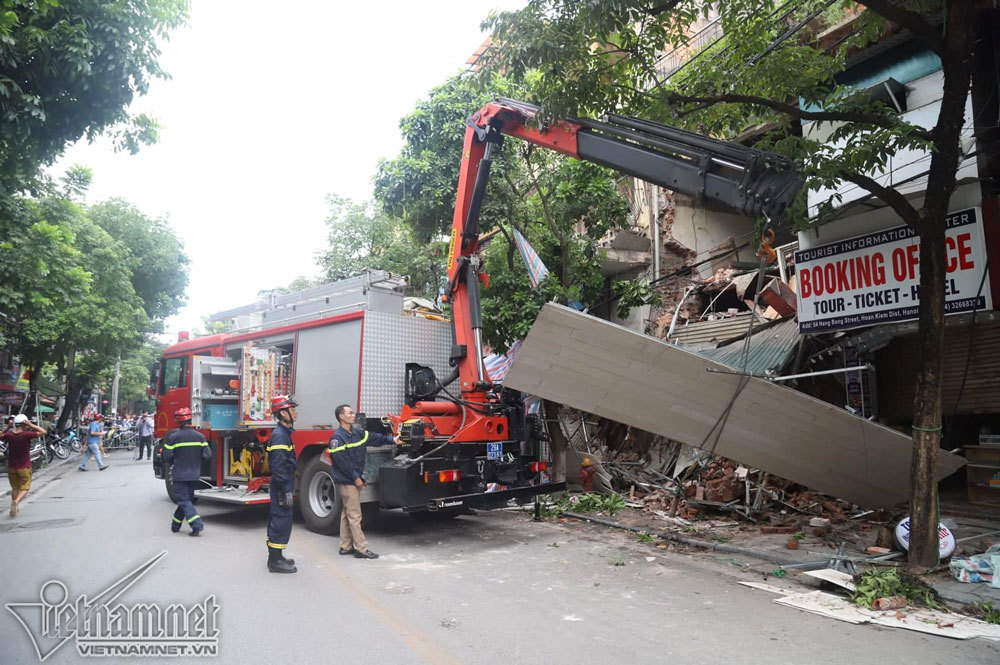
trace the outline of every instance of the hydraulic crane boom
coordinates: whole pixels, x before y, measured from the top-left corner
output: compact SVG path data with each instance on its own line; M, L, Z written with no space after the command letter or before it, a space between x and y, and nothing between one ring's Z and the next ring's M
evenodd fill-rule
M446 428L444 422L434 422L439 432L452 431L451 442L481 442L507 439L507 419L495 396L489 393L494 387L483 365L480 284L488 282L477 255L480 213L494 153L506 134L578 159L594 162L710 204L751 217L781 218L804 183L791 160L782 156L707 137L646 120L611 114L602 121L572 118L536 127L539 107L508 99L497 99L471 116L467 123L448 258L448 286L445 297L451 302L454 339L451 361L460 382L460 397L449 394L451 402L417 401L403 412L397 422L414 418L461 417L461 425ZM435 380L436 387L423 393L430 398L443 386Z

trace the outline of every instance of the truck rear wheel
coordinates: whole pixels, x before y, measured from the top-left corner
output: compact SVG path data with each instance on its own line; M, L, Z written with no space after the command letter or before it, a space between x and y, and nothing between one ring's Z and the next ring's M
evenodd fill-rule
M307 526L311 531L328 535L334 535L339 533L342 502L332 477L332 468L323 461L320 455L316 455L307 462L301 476L301 485L299 489L299 507Z

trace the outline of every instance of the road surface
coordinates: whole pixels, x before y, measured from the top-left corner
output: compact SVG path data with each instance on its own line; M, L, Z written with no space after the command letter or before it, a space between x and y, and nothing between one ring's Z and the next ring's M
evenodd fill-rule
M216 605L218 663L520 664L525 663L768 663L895 663L1000 664L1000 644L979 639L962 641L864 625L846 624L774 604L772 595L735 584L741 570L711 556L663 552L625 533L583 524L533 523L526 514L502 511L462 517L445 523L423 524L401 513L387 512L367 531L372 549L383 556L374 562L337 555L338 539L308 532L297 517L287 555L297 560L297 575L268 574L265 543L266 507L244 508L203 501L197 507L207 526L201 539L169 533L173 508L147 462L131 461L124 451L112 455L108 471L77 472L73 460L38 480L17 518L7 517L7 498L0 499L0 558L3 562L2 603L17 603L24 625L9 611L0 613L0 664L39 662L26 625L39 633L42 609L39 594L48 580L63 583L67 602L84 595L90 600L160 553L167 552L113 602L121 607L182 605L188 610ZM45 663L124 662L121 657L82 658L69 621L55 621L50 637L38 638L42 650L54 649ZM46 586L49 607L64 610L58 584ZM142 658L138 662L198 662L189 651L187 658ZM204 621L192 624L193 635L206 633Z

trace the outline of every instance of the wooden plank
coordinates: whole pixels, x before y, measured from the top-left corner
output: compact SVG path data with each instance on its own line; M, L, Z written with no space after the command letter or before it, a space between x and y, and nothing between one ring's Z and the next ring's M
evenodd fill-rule
M716 438L709 435L742 378L734 374L708 372L706 368L729 369L701 356L561 306L545 305L506 377L505 385L693 445L711 448ZM870 507L890 507L907 499L912 442L908 437L782 385L752 378L735 402L714 452L816 489ZM962 458L943 451L939 457L938 478L945 477L965 463Z

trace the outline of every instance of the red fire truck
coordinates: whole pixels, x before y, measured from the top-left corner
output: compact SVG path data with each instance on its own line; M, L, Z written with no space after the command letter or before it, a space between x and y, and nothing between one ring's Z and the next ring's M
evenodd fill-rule
M339 403L352 403L368 416L365 427L401 435L404 445L369 449L362 503L416 513L456 514L474 507L493 508L565 488L565 483L547 480L547 462L539 456L542 427L525 414L521 395L493 382L483 362L480 286L489 286L478 255L479 215L495 150L507 134L579 159L590 160L722 208L754 217L780 218L803 184L792 163L786 158L635 118L608 116L604 120L568 119L542 125L538 107L502 98L489 104L468 119L448 259L448 282L444 297L450 305L450 322L404 313L405 279L378 271L216 315L237 324L233 332L177 342L165 351L158 371L156 437L164 436L178 407L191 407L194 425L209 438L213 455L203 469L201 497L246 504L267 503L268 472L263 448L274 422L268 409L273 394L293 394L299 404L295 443L299 461L298 504L309 528L331 534L339 528L340 498L334 487L325 447L336 425L333 412ZM171 493L171 480L157 453L153 466Z

